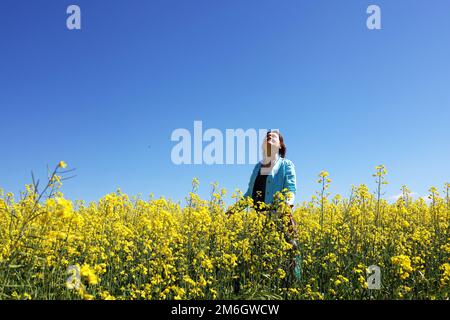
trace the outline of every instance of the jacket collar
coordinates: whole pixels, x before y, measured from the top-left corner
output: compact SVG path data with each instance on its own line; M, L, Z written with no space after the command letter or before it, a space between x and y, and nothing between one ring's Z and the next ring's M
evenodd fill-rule
M271 170L270 174L272 177L273 178L277 173L280 167L283 160L282 160L283 158L278 155L277 159L276 159L274 164ZM264 169L263 167L262 169L262 161L260 161L258 165L259 165L259 170Z

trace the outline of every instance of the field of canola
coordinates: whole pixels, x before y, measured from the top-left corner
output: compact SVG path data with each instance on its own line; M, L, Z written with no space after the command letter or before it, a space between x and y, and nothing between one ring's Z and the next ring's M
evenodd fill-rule
M276 195L278 203L264 211L254 211L251 200L242 198L238 191L233 196L236 202L230 209L223 201L226 191L213 184L210 199L204 200L197 195L198 180L193 179L193 191L186 197L186 206L164 199L130 197L120 191L112 193L93 203L66 200L60 190L66 165L62 161L49 177L48 186L40 193L35 183L28 186L16 200L14 195L0 190L0 299L448 299L450 295L450 203L448 182L441 191L431 186L428 202L421 198L414 200L405 185L398 200L390 203L381 197L386 174L384 166L378 166L374 175L377 192L371 193L366 185L353 186L350 196L345 199L338 195L331 198L327 192L331 181L326 171L319 174L319 192L308 202L299 203L292 209L283 203L283 194ZM292 256L292 244L286 239L287 217L292 216L296 224L296 238L301 259L301 279L291 277L287 266ZM374 264L380 268L381 286L380 290L368 290L367 267Z

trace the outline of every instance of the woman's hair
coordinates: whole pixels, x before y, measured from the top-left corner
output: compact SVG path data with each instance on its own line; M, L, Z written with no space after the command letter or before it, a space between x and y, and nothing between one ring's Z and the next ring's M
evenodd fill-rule
M287 149L285 144L284 141L283 137L280 132L275 132L278 134L280 143L280 148L279 153L282 158L285 158L286 153L286 149Z

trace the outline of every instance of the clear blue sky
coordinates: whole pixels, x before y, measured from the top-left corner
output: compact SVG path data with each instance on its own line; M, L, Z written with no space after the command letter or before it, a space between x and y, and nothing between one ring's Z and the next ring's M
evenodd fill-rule
M205 128L279 128L284 134L288 149L287 157L295 163L298 177L298 201L309 199L317 189L316 176L322 170L328 170L333 180L331 192L347 195L352 184L366 183L374 190L372 174L376 165L385 164L389 170L386 197L398 194L401 185L406 184L421 197L432 184L441 187L450 177L450 89L450 4L449 0L380 1L300 1L224 0L154 1L44 0L39 1L1 0L0 5L0 132L1 139L0 188L17 193L30 179L30 170L44 178L46 165L63 160L77 169L77 177L67 182L63 190L68 198L94 200L119 188L131 195L152 193L180 200L189 192L192 177L200 178L200 194L207 197L211 182L217 181L231 192L234 188L246 189L253 165L173 165L169 155L175 143L170 141L171 132L178 127L192 130L194 120L202 120ZM71 4L80 5L82 12L82 31L69 31L66 27L66 7ZM371 4L380 5L382 12L382 30L369 31L366 27L366 7Z

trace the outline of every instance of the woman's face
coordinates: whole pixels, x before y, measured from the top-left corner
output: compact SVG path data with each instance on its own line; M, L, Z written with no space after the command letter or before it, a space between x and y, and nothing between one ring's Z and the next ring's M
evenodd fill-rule
M269 156L270 156L274 153L278 153L281 146L280 143L279 136L277 132L271 132L266 135L266 136L263 143L263 149L265 154Z

